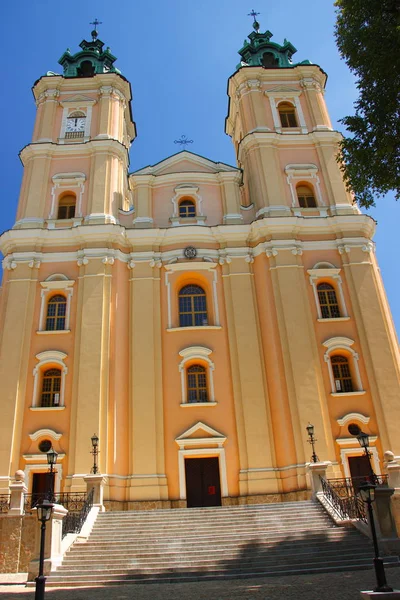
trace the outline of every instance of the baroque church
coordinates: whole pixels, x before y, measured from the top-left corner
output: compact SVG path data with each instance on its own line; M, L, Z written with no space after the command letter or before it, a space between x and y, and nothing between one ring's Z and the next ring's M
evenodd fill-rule
M324 98L327 75L318 65L293 59L296 50L291 43L277 44L257 24L239 52L241 61L229 79L225 131L232 139L237 159L236 166L216 162L184 150L152 166L129 172L129 149L136 136L130 84L114 65L116 59L93 30L91 41L81 41L79 53L65 52L61 58L62 74L50 72L36 80L33 90L37 111L32 141L20 151L24 172L15 225L0 238L4 270L0 306L1 399L0 446L0 493L6 493L16 470L23 469L29 493L38 493L46 487L47 453L52 446L58 454L54 491L84 491L84 476L91 472L91 438L95 432L99 440L99 472L105 476L105 504L110 508L160 508L246 504L309 498L310 482L306 471L311 455L306 426L314 425L319 461L330 461L328 475L339 478L364 474L363 450L351 432L355 424L370 436L373 468L380 474L385 450L400 456L400 366L397 340L374 251L375 220L361 213L344 184L337 155L341 134L333 129Z

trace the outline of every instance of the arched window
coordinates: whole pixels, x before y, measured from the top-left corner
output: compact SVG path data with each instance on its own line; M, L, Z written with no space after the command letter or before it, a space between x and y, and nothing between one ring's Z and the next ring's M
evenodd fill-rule
M279 62L272 52L265 52L262 57L262 59L261 63L264 68L274 68L278 66L279 66Z
M344 356L340 355L335 355L331 357L331 362L335 386L336 392L340 393L353 392L353 386L349 363L348 359Z
M45 407L49 407L58 406L60 403L61 381L61 369L51 368L43 373L42 388L40 402L40 406Z
M202 366L197 364L190 366L187 370L187 402L192 403L207 402L208 400L207 384L206 369Z
M188 199L181 201L179 205L179 217L182 218L194 218L196 215L196 210L195 203L191 200Z
M314 194L312 188L304 184L296 186L296 189L299 206L303 208L312 208L316 207L316 202Z
M327 283L322 283L317 286L318 299L321 311L321 315L323 319L328 318L338 318L341 316L339 306L337 299L335 290L333 286Z
M45 330L49 331L60 330L65 330L66 313L67 305L67 301L64 295L55 295L50 298L47 305L47 310Z
M95 69L91 61L87 60L82 62L77 70L77 72L79 77L90 77L94 76L95 72Z
M204 290L200 286L194 285L187 285L180 290L179 295L179 319L180 327L191 326L202 326L208 324L206 300L206 295Z
M76 200L76 195L69 193L60 198L58 206L58 210L57 219L70 219L74 218L75 214Z
M287 102L279 103L278 110L279 114L282 128L292 128L298 126L296 116L295 109L293 105Z

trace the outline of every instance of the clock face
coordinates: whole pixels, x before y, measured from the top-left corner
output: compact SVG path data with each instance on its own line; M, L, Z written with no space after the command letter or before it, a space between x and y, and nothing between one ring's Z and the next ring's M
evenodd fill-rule
M79 132L84 131L85 127L85 117L69 117L68 119L67 117L66 131L69 132Z

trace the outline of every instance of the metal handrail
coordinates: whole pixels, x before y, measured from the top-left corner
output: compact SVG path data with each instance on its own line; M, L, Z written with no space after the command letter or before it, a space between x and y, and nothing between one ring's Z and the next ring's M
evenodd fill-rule
M10 505L10 494L1 494L0 497L0 513L6 513L9 511Z
M25 512L29 512L45 499L53 502L54 503L63 505L67 510L73 512L80 511L87 499L87 496L85 492L59 492L57 493L47 492L45 493L24 494L24 506Z
M68 514L64 517L62 527L62 537L64 538L66 534L71 533L79 533L93 505L94 489L93 487L85 499L80 509L75 511L70 508Z
M343 520L351 519L360 520L366 523L368 522L365 504L357 493L351 479L331 480L326 480L320 477L324 497L329 504L339 516ZM366 478L362 478L364 482Z

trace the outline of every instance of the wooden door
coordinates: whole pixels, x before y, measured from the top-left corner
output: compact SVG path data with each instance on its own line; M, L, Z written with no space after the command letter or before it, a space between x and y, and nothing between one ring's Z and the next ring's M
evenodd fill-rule
M195 507L221 506L220 476L219 471L219 460L216 456L211 458L193 458L185 459L186 488L187 494L187 507Z

